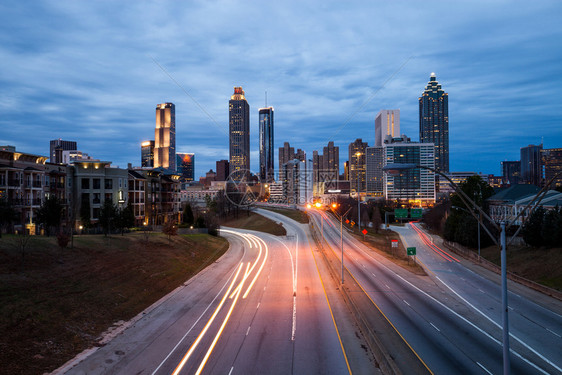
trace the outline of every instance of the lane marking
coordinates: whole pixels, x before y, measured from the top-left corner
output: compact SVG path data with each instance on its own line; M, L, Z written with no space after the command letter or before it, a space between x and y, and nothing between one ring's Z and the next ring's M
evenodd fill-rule
M249 326L246 333L246 335L247 337L250 331L251 326Z
M405 300L402 301L409 306L411 305Z
M481 363L477 362L476 362L478 366L479 366L484 370L490 375L493 375L492 372L491 372L482 365Z
M430 325L434 327L432 328L435 328L439 333L440 331L440 329L436 327L433 323L430 322Z
M259 309L260 305L260 302L258 302L256 309Z
M557 333L553 331L548 328L546 328L546 330L559 337L562 337L562 336Z

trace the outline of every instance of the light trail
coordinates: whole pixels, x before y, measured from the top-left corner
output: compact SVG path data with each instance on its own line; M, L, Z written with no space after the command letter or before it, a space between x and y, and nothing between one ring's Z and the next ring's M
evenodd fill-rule
M239 298L240 294L242 288L240 288L236 294L236 296L221 326L209 348L196 373L196 375L200 375L207 362L226 325ZM247 278L249 274L249 264L248 264L244 275L240 284L244 284L244 283Z
M173 375L177 375L181 370L196 348L209 328L221 309L235 282L242 268L243 263L241 263L227 291L211 317L197 338L188 351L184 356L172 374Z
M410 225L418 234L421 240L435 252L442 257L449 261L453 261L460 262L459 260L450 254L446 252L440 248L432 242L429 239L423 232L412 223L410 223Z
M242 298L245 299L248 295L254 284L261 273L264 266L268 257L268 247L266 243L260 238L256 236L255 237L258 241L259 239L260 245L260 250L261 248L261 244L262 242L265 247L265 253L264 258L260 267L256 273L252 281L248 287ZM254 267L256 263L257 265L257 260L254 264Z

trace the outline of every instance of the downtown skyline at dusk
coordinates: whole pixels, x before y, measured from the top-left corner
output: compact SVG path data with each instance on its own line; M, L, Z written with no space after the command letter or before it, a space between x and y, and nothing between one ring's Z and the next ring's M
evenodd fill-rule
M229 159L228 102L234 86L243 86L250 109L251 170L259 171L258 128L258 109L271 105L275 110L275 150L288 141L294 147L306 150L307 158L333 140L340 149L340 168L342 172L348 144L359 138L373 146L375 137L374 117L381 109L400 108L400 130L414 141L419 139L418 101L433 71L449 98L450 170L501 174L500 161L519 159L520 147L543 142L545 148L562 147L562 76L559 17L562 12L562 4L551 0L535 4L500 1L422 4L354 3L348 4L317 2L306 5L295 2L244 5L228 1L178 4L172 2L115 4L107 2L6 2L0 5L2 38L0 45L1 124L0 145L14 145L20 151L48 156L48 141L59 138L78 142L78 149L97 159L111 161L114 166L140 165L140 143L154 138L154 106L167 101L176 105L176 151L196 154L195 179L214 167L217 160Z

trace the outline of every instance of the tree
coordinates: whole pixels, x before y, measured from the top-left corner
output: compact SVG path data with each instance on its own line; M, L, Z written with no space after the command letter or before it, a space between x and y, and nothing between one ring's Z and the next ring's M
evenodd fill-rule
M372 221L375 232L376 233L378 234L381 228L382 222L381 212L379 207L378 205L374 208L373 212L371 221Z
M0 199L0 239L4 229L10 226L13 222L17 220L17 214L16 210L12 207L10 202L6 199Z
M163 233L167 235L168 236L168 240L171 241L171 236L173 236L177 235L177 226L176 226L174 221L170 220L169 220L165 222L162 229Z
M193 225L194 221L194 217L190 202L187 202L184 208L183 217L183 223L184 223L188 225Z
M80 207L80 221L83 227L88 228L91 226L90 205L89 197L88 194L83 194Z
M544 245L542 234L542 230L545 213L545 209L541 206L534 210L525 223L522 228L521 234L525 242L529 245L533 247L539 247Z
M99 222L103 229L105 235L111 232L111 228L114 224L118 216L118 211L116 207L110 199L105 199L102 207L100 211Z
M116 227L120 230L122 235L123 235L125 229L133 227L135 223L135 219L134 212L132 207L129 203L125 208L118 212L116 220Z
M556 241L557 241L558 227L559 223L560 213L557 205L554 209L546 211L544 215L543 220L541 234L545 245L549 247L553 247L558 245Z
M37 212L37 222L44 225L46 232L47 236L49 236L52 229L57 231L60 226L62 219L63 206L58 198L54 195L50 195L47 199L44 200L41 206Z

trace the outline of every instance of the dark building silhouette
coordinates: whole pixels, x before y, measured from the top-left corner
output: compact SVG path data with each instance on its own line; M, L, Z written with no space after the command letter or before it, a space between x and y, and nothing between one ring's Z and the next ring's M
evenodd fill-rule
M227 160L219 160L221 161L216 161L216 181L226 181L229 175L229 161Z
M259 157L260 165L259 176L262 181L266 182L270 182L274 180L274 111L273 107L268 107L259 109Z
M67 141L60 139L50 140L50 152L49 157L51 163L62 164L63 160L62 151L77 151L77 142L73 141Z
M501 161L502 171L502 176L503 180L502 181L504 185L515 185L520 183L521 171L521 161Z
M359 192L364 193L366 192L366 149L368 146L367 142L363 142L360 138L349 144L348 151L349 155L349 181L351 190L357 191L359 186Z
M245 98L244 90L240 87L234 87L234 93L229 101L229 143L230 153L229 158L230 172L241 170L250 170L250 145L249 138L250 128L249 124L250 118L250 112L249 105Z
M445 173L449 173L449 128L448 105L448 94L442 90L436 79L435 73L431 73L430 80L419 99L419 111L420 143L434 143L435 147L435 168L440 171Z
M181 175L181 179L183 182L188 181L194 181L194 173L195 155L192 153L176 153L177 173Z
M562 172L562 148L555 148L553 149L545 149L541 150L541 156L544 173L543 174L544 179L545 183L546 183L556 176L556 174ZM562 186L562 175L556 177L550 186L551 190L552 189Z
M541 151L543 146L542 145L530 145L526 147L522 147L520 150L521 172L521 182L525 184L531 184L537 186L541 186L542 180L542 172Z

